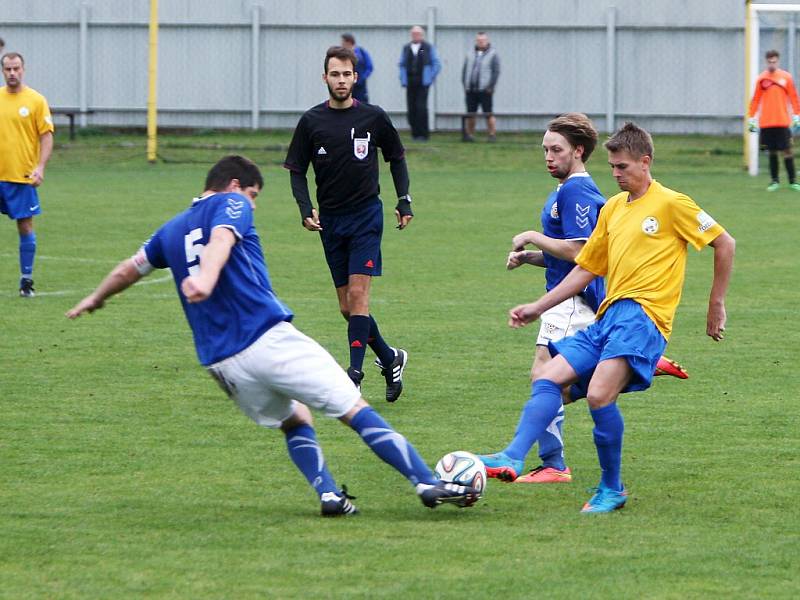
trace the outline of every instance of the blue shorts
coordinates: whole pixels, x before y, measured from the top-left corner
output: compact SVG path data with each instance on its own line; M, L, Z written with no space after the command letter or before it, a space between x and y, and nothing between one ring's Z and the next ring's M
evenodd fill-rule
M574 335L549 343L549 350L552 356L559 354L563 356L579 376L581 387L588 384L598 363L604 360L621 357L626 359L633 372L631 379L622 392L642 391L650 387L657 363L666 348L667 342L652 320L647 316L639 303L629 299L623 299L613 303L597 322Z
M320 215L320 224L322 228L320 234L326 258L336 288L346 285L351 274L360 274L372 276L378 276L382 274L381 243L383 228L383 206L378 198L356 213L336 215Z
M0 181L0 213L5 214L11 219L17 220L40 214L41 210L37 190L33 185L29 184Z

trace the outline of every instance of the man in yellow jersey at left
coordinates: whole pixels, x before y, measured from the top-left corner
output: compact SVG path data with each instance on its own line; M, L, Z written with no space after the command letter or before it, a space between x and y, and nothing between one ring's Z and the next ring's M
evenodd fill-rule
M31 297L35 296L32 277L36 245L36 237L33 226L33 216L41 213L37 188L43 181L46 166L52 152L54 128L49 106L45 97L23 83L24 69L24 59L19 53L11 52L3 55L0 61L6 86L0 87L0 187L0 212L17 221L21 278L19 292L21 297Z
M547 310L579 292L596 276L606 277L606 298L598 309L596 323L570 337L548 343L552 359L544 365L539 379L535 382L532 397L526 405L510 448L526 453L556 415L561 405L561 390L564 385L588 382L587 400L595 426L593 432L602 478L582 513L606 513L623 507L628 496L620 478L624 421L615 401L620 393L648 389L657 362L666 347L684 281L688 243L699 250L708 244L714 248L714 269L707 316L707 335L719 342L723 337L726 315L724 301L732 269L736 241L688 196L667 188L652 178L650 170L654 152L651 136L637 125L628 122L605 143L609 164L622 192L609 199L599 214L596 227L575 259L576 266L559 284L533 303L517 306L509 312L509 326L517 328L537 320Z

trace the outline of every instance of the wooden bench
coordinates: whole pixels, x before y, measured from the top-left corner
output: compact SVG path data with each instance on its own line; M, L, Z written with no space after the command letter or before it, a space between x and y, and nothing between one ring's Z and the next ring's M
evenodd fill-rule
M55 108L51 107L51 115L63 115L68 117L69 121L70 140L74 140L76 135L75 126L75 119L76 115L85 115L94 114L94 110L89 110L83 111L78 108L71 108L59 107Z

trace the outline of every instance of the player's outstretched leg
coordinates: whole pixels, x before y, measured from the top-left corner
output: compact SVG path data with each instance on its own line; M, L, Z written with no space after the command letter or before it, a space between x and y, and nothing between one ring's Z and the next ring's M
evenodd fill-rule
M532 384L531 396L523 409L513 440L502 452L479 456L487 469L487 476L513 482L522 474L525 458L533 445L542 435L562 407L561 387L549 379L539 379Z
M480 495L479 491L471 487L442 482L436 479L432 472L406 438L392 428L372 407L362 400L346 415L340 418L360 435L362 439L378 457L396 469L414 485L421 500L426 506L433 508L444 503L451 503L462 507L469 506L477 501Z
M309 422L284 428L288 452L291 459L317 493L320 499L322 516L340 516L356 514L358 510L349 500L354 498L348 495L345 486L340 491L327 467L322 450L317 441L315 430Z
M689 375L687 371L677 362L665 356L661 356L658 361L654 374L656 376L662 376L669 375L681 379L688 379Z
M556 416L537 441L539 446L539 454L541 461L541 465L533 469L528 473L515 478L514 483L568 483L572 481L571 471L564 462L562 429L564 417L564 407L562 406Z

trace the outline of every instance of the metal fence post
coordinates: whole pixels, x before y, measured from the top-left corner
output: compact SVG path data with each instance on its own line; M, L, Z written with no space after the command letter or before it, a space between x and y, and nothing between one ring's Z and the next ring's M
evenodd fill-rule
M260 62L260 6L253 4L252 9L251 40L251 129L256 131L259 127L260 117L259 84Z
M616 78L616 41L615 37L616 29L616 8L613 6L609 6L606 12L606 63L607 67L606 80L607 89L606 100L606 128L609 133L613 133L615 128L615 100L617 83Z
M88 23L89 5L84 2L80 4L79 15L80 28L79 39L79 81L78 90L79 108L80 112L79 117L79 124L82 128L87 126L88 94Z
M795 62L796 42L796 13L791 13L788 20L787 29L787 54L788 58L787 69L792 75L794 77L796 77L795 67L796 61Z
M430 108L429 115L429 127L430 131L436 131L437 99L436 86L435 83L430 86L429 103ZM427 8L426 21L427 19L427 36L431 45L435 45L436 31L436 8L431 6Z

